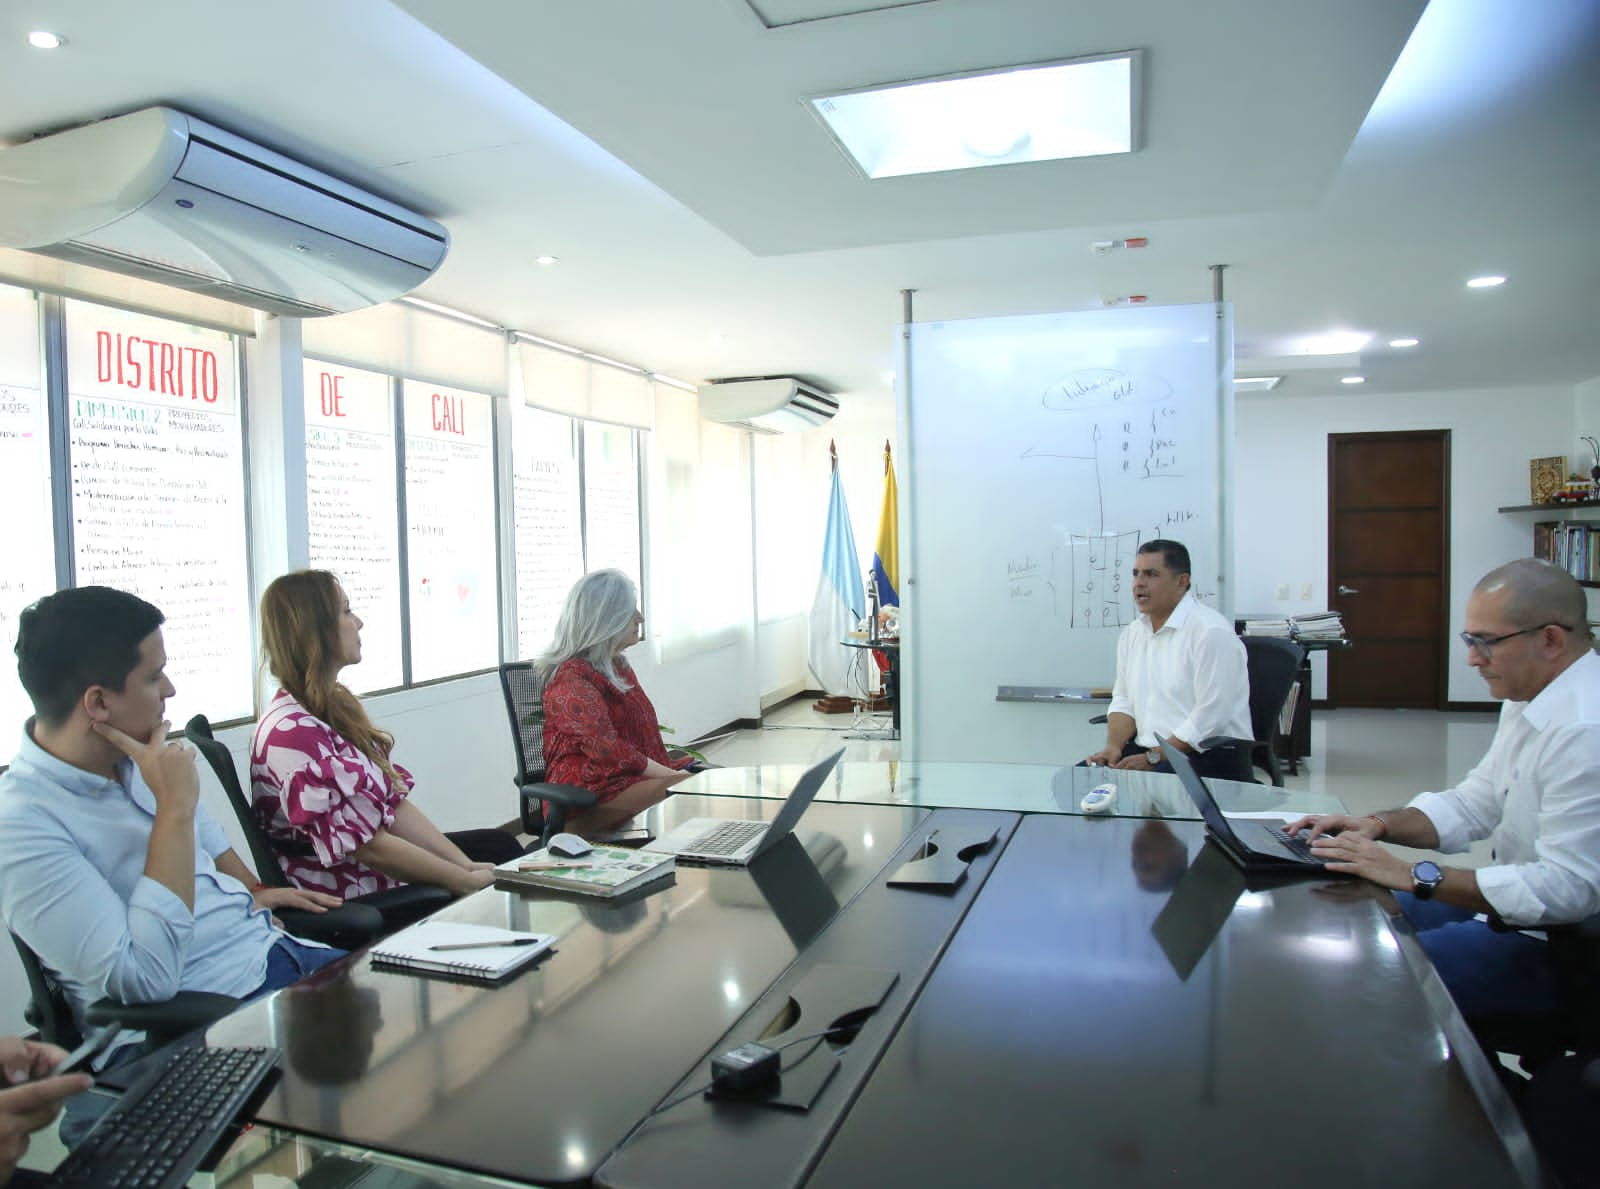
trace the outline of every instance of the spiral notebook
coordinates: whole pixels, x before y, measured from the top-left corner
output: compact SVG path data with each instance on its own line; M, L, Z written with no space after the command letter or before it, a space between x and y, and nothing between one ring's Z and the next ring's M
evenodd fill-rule
M379 942L368 951L375 967L430 973L491 983L500 981L540 958L555 943L555 935L521 932L490 926L459 922L423 920Z

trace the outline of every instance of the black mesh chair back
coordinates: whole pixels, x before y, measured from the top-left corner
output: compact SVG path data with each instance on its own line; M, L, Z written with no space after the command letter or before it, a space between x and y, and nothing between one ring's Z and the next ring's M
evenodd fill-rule
M69 1049L75 1048L82 1038L65 992L52 973L48 971L31 948L14 933L10 934L29 985L30 999L24 1010L25 1021L37 1031L42 1040Z
M592 792L575 786L545 783L543 683L534 662L516 661L501 664L499 673L516 755L517 771L515 782L519 791L519 814L524 832L540 838L543 843L562 829L567 809L591 806L597 799Z
M519 785L543 781L545 766L543 747L544 713L542 703L543 683L533 662L519 661L500 665L500 678L512 729L517 762L517 780Z
M205 715L199 714L191 718L185 726L185 736L205 760L218 779L233 809L239 826L246 840L258 879L271 886L289 886L289 882L278 861L278 850L272 840L260 826L240 782L232 755L228 748L215 738L211 725Z
M412 884L349 898L342 907L321 914L280 908L274 911L289 932L343 948L357 948L445 906L454 898L447 890L430 884ZM185 726L185 735L207 762L224 790L249 848L258 879L271 887L292 886L279 861L279 854L303 857L313 854L310 843L282 841L272 838L260 824L240 781L230 750L216 739L206 715L193 716Z
M1273 786L1283 787L1284 782L1275 747L1279 721L1291 689L1295 685L1305 652L1301 646L1285 638L1246 636L1241 638L1246 651L1249 686L1249 703L1254 741L1251 751L1253 764L1269 772Z
M144 1033L158 1045L216 1021L236 1008L242 1000L227 995L198 991L180 991L169 1000L128 1005L112 999L103 999L89 1005L85 1013L85 1023L95 1028L114 1023ZM30 986L30 1000L24 1010L24 1019L44 1041L68 1049L75 1048L82 1041L82 1032L64 987L27 944L13 932L11 938Z

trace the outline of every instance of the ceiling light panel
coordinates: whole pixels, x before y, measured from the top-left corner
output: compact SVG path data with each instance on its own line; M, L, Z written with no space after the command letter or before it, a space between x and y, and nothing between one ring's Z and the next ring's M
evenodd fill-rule
M864 175L872 179L1000 165L1133 152L1136 144L1141 52L1132 51L1059 62L958 75L878 87L804 100Z

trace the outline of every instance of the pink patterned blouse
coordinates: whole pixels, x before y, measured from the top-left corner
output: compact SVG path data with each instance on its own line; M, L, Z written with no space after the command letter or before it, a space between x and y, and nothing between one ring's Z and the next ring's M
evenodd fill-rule
M406 787L399 791L388 784L381 768L281 688L257 724L251 746L251 780L253 807L258 822L273 839L306 852L302 855L279 854L280 865L294 885L346 898L400 886L402 882L362 864L351 854L392 822L396 806L415 784L411 774L398 765L392 765Z

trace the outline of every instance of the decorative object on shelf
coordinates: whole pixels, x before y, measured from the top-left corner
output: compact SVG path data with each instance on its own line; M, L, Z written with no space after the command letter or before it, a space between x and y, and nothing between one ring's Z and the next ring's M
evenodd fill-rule
M1600 440L1593 436L1586 435L1581 438L1590 449L1594 465L1590 469L1590 484L1589 499L1600 499Z
M1530 459L1530 492L1531 502L1537 504L1551 503L1561 489L1566 479L1567 468L1565 455Z

